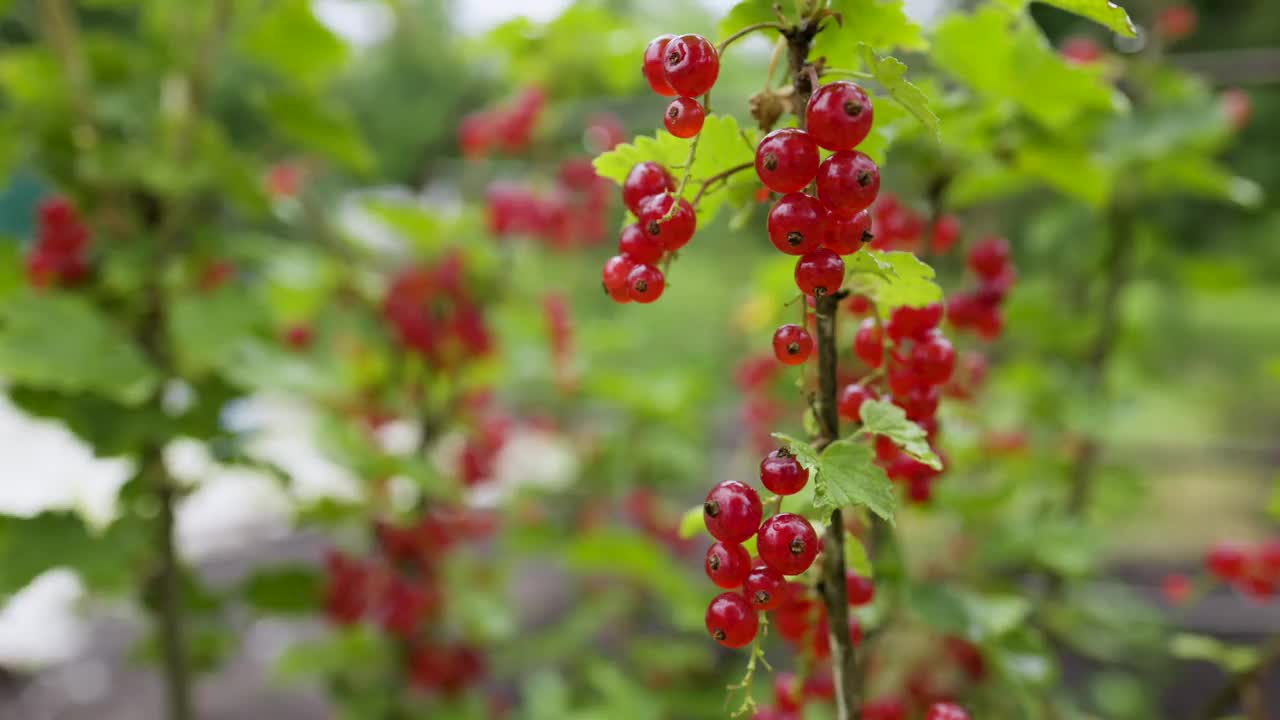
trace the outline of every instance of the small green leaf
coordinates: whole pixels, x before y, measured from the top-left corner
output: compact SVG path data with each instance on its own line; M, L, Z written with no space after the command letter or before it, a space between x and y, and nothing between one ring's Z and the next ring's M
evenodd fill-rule
M772 433L773 437L781 442L803 467L813 472L820 470L820 461L817 451L808 443L783 433Z
M889 95L893 99L904 107L932 132L936 140L939 129L939 119L929 106L928 98L922 90L905 78L907 66L892 56L878 57L870 45L861 42L858 48L859 54L866 68Z
M959 635L967 634L969 627L969 613L963 598L950 588L944 585L932 583L922 583L911 587L908 595L910 608L927 624L942 632Z
M923 428L907 418L903 409L887 401L867 401L862 405L860 414L863 425L859 432L861 434L886 436L914 458L936 470L942 470L942 463L928 443L927 435Z
M1220 662L1227 648L1219 641L1213 637L1189 633L1178 633L1171 639L1169 647L1171 654L1176 658L1188 660L1202 660L1211 662L1216 664Z
M1103 25L1119 35L1130 38L1137 37L1136 28L1127 13L1124 9L1107 0L1035 0L1086 18Z
M900 306L921 307L942 300L942 291L934 281L934 270L910 252L894 252L882 253L864 250L852 255L845 263L852 269L852 276L845 286L856 293L866 295L874 301L881 316L886 319L893 309Z
M248 578L241 588L240 592L245 601L259 611L278 614L300 614L314 611L320 604L323 580L315 570L304 567L288 567L259 571Z
M178 364L187 373L198 375L211 371L230 362L239 348L251 337L254 331L265 319L263 309L257 302L257 298L247 294L242 289L228 286L209 293L184 294L172 301L172 311L168 314L169 328Z
M815 505L832 509L854 506L865 506L892 525L897 506L897 495L884 470L877 465L871 448L862 443L840 440L831 444L822 452L819 469L815 478Z
M865 546L857 536L846 532L844 542L846 567L863 577L869 578L873 577L874 570Z
M678 529L678 534L681 539L691 539L704 531L705 527L704 514L704 508L700 503L686 511L682 516Z

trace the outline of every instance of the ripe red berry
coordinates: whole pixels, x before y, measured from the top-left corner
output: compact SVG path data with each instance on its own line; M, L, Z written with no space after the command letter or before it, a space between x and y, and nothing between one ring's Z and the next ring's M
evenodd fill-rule
M883 341L880 328L874 318L867 318L862 321L855 336L854 353L860 360L870 368L875 369L880 367L883 361Z
M636 263L655 264L663 257L665 249L659 239L646 233L637 222L625 227L621 232L618 243L619 253L628 257Z
M828 212L817 198L803 193L793 192L785 195L778 200L768 214L767 227L769 237L773 245L781 252L792 255L802 255L819 248L827 234Z
M727 589L741 587L752 567L751 555L740 544L716 542L708 548L704 561L704 569L709 579L719 587Z
M775 331L772 341L775 357L785 365L798 365L804 363L809 357L813 349L813 341L811 335L803 328L795 324L784 324Z
M845 265L839 255L825 248L820 248L802 256L797 262L795 270L795 280L797 285L806 295L821 296L832 294L839 290L844 281Z
M855 295L850 298L847 306L850 313L856 315L863 315L867 313L871 310L871 304L869 298L864 295Z
M953 372L955 363L955 352L951 343L940 332L932 331L925 338L916 342L911 350L910 359L911 368L924 382L934 385L946 384Z
M750 643L757 633L759 620L758 614L750 605L745 597L735 592L727 592L719 595L711 601L706 613L705 620L706 627L711 636L721 645L731 648L740 648Z
M802 516L792 513L781 513L771 517L760 526L757 541L757 548L761 559L768 565L785 575L799 575L809 568L818 552L818 538L810 523Z
M1103 54L1103 49L1092 37L1077 35L1066 38L1060 47L1059 52L1069 63L1082 65L1092 63L1100 59Z
M930 250L936 254L946 254L958 241L960 234L960 221L953 215L943 215L934 222L931 232Z
M855 607L865 605L871 602L874 598L875 588L873 581L869 578L864 577L849 569L846 573L846 589L848 604Z
M864 385L853 383L844 386L839 393L837 401L837 409L841 418L851 422L861 422L861 408L864 402L877 399L875 392Z
M634 214L639 215L641 202L649 197L670 192L675 189L675 183L668 171L660 165L651 161L645 161L634 166L628 174L624 182L622 190L624 205Z
M676 36L665 34L653 39L646 47L643 57L642 73L653 91L662 96L674 96L678 94L667 81L665 70L665 57L668 44Z
M288 327L285 333L284 340L286 345L292 349L300 350L304 349L310 345L313 339L313 332L311 326L304 324L296 324Z
M803 687L792 673L786 672L779 672L774 675L773 687L775 702L777 709L786 712L795 712L799 710L802 699L802 693Z
M894 342L899 342L908 338L923 338L941 322L944 312L944 307L939 301L922 307L899 306L892 311L885 327L885 331Z
M869 210L863 210L851 215L845 215L833 213L828 215L827 231L823 241L825 247L840 255L848 255L857 251L865 244L869 243L874 239L871 232L872 220Z
M704 37L694 34L686 34L671 40L665 47L664 56L665 77L669 86L682 96L692 97L704 94L711 89L717 79L719 70L719 60L718 53L714 45Z
M862 712L862 720L905 720L907 713L905 705L899 700L895 698L883 698L867 702L864 706Z
M780 572L766 564L760 564L750 569L743 585L743 592L751 606L757 610L772 610L781 606L786 599L786 588L787 582Z
M894 403L903 409L908 419L918 422L923 422L935 417L941 396L941 388L937 386L926 386L916 385L905 392L901 393L895 393Z
M1176 41L1193 33L1198 25L1198 15L1196 9L1187 3L1178 3L1165 8L1158 14L1155 23L1155 30L1157 35L1171 41Z
M696 214L687 200L680 198L674 212L667 218L667 214L676 200L672 194L665 193L647 198L641 202L638 214L639 223L646 233L658 239L669 252L680 249L690 241L696 229Z
M953 703L943 702L932 704L925 717L925 720L970 720L969 714L960 706Z
M1167 575L1162 579L1161 592L1167 603L1176 606L1184 604L1190 597L1193 589L1191 582L1185 575L1175 573Z
M740 482L731 480L718 483L707 495L704 504L704 522L709 533L718 540L729 543L741 543L755 535L759 527L763 512L761 501L756 491L750 486Z
M763 138L757 147L755 158L755 169L762 183L774 192L787 193L800 191L814 179L819 169L819 157L817 145L806 132L793 128L783 128L770 133Z
M665 281L662 272L652 265L641 264L635 266L628 275L628 288L630 300L644 304L651 303L660 298L665 286Z
M1249 123L1252 105L1250 95L1243 90L1236 88L1229 88L1221 92L1218 97L1220 107L1232 129L1238 132L1244 129Z
M873 122L873 111L872 104L865 92L856 84L846 81L837 81L819 87L811 96L806 109L806 128L816 143L822 147L832 151L850 150L857 146L869 133Z
M997 277L1004 271L1009 259L1009 247L1006 241L1002 238L994 236L989 236L979 241L970 249L967 259L968 267L979 277L987 279L993 279Z
M817 195L832 212L851 214L869 207L878 195L880 183L880 173L874 161L862 152L852 150L834 153L821 163L817 175Z
M770 491L778 495L790 495L800 491L805 485L809 477L809 471L785 448L780 448L767 454L760 464L760 476L763 486Z
M630 257L625 255L616 255L611 257L605 262L602 272L602 284L606 291L611 294L614 290L627 288L629 275L637 264Z
M1208 572L1219 580L1228 581L1239 579L1243 575L1247 562L1247 553L1244 547L1236 543L1223 541L1217 543L1211 547L1205 558L1205 565Z
M674 136L678 138L691 138L700 132L704 123L705 115L703 107L694 99L687 97L678 97L670 103L664 115L664 124L667 130Z

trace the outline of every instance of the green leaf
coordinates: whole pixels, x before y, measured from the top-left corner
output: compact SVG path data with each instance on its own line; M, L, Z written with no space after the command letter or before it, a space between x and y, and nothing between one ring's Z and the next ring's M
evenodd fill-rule
M928 44L921 28L904 13L902 0L832 0L830 9L841 14L843 21L843 28L830 19L815 39L811 53L814 57L825 56L830 67L851 67L860 56L860 45L864 44L879 52L886 52L896 49L921 52L927 50Z
M1124 9L1107 0L1035 0L1040 2L1086 18L1103 25L1119 35L1130 38L1137 37L1136 28L1127 13Z
M717 25L720 40L722 40L745 27L766 22L776 22L777 18L773 10L775 0L743 0L732 7L729 12Z
M0 598L18 591L42 573L55 567L67 567L75 571L89 588L97 590L116 590L125 588L132 582L133 572L150 548L142 526L119 519L103 531L92 530L77 513L65 511L49 511L30 517L0 516Z
M312 568L302 567L287 567L259 571L248 578L240 589L241 597L258 611L277 614L302 614L312 612L320 606L324 582L322 576Z
M868 296L874 301L881 316L886 319L893 309L900 306L921 307L942 300L942 291L934 281L934 270L910 252L891 252L883 253L867 250L862 250L845 259L853 274L845 286L854 292Z
M157 374L127 335L113 324L84 298L58 292L17 293L0 305L0 376L14 383L64 392L90 392L130 405L139 404L147 398L157 381Z
M308 0L279 0L266 5L268 10L246 22L248 28L239 38L239 45L246 56L263 64L289 79L311 82L322 80L332 76L343 67L347 56L347 46L314 16Z
M980 625L988 636L997 637L1007 634L1020 627L1031 612L1031 603L1026 599L1017 595L999 594L966 594L964 598L969 616Z
M617 531L600 531L575 538L565 550L564 558L569 567L580 572L598 573L628 579L655 592L662 597L672 612L672 620L678 627L691 628L699 626L705 601L700 592L694 588L679 574L671 573L667 551L655 542L639 535Z
M843 440L831 444L822 452L819 469L815 479L815 505L832 509L854 506L865 506L892 525L897 507L897 495L884 470L876 464L873 450L865 444Z
M258 99L259 109L271 120L273 129L284 139L326 156L357 172L365 172L372 168L374 161L372 152L361 135L353 118L348 109L332 101L303 93L277 92Z
M177 363L187 374L200 375L229 364L237 352L253 335L254 331L264 320L263 308L240 288L228 286L209 293L187 293L172 301L172 310L168 315L169 329Z
M704 507L700 504L690 508L684 513L681 518L678 529L678 534L681 539L689 539L695 537L705 530L704 511Z
M969 629L969 618L968 609L962 597L947 586L933 583L923 583L912 586L909 590L908 601L911 610L927 624L944 633L959 635L965 635Z
M859 43L858 51L864 65L888 94L893 99L918 119L933 135L937 140L939 129L939 119L930 107L928 98L922 90L905 78L907 66L892 56L878 57L870 45Z
M820 460L817 451L808 443L783 433L773 433L772 437L779 440L797 460L801 465L812 472L820 471Z
M733 167L754 163L755 131L742 131L734 117L713 114L706 118L698 143L696 155L683 196L691 202L705 180ZM684 171L680 167L688 158L691 140L683 140L659 130L654 136L639 136L631 143L621 145L597 157L594 164L597 174L621 185L632 168L640 162L653 161L667 168L678 183ZM726 200L729 194L722 183L708 188L696 207L699 227L708 224Z
M873 577L874 569L867 552L866 548L861 539L854 535L846 532L844 542L846 567L863 577L869 578Z
M942 470L942 463L928 443L927 435L923 428L907 418L903 409L887 401L868 401L863 404L860 413L863 425L858 432L870 435L883 435L888 437L911 456L937 470Z

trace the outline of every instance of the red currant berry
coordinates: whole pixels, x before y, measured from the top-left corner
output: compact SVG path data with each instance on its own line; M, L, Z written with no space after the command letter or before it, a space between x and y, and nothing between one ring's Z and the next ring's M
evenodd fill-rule
M817 146L806 132L793 128L785 128L771 132L762 139L757 148L755 158L755 168L762 183L774 192L787 193L800 191L814 179L819 169L819 156Z
M802 516L792 513L781 513L771 517L760 526L757 541L757 547L760 557L766 564L785 575L799 575L810 567L818 551L818 538L810 523Z
M704 94L710 90L718 77L719 67L718 53L714 45L704 37L694 34L687 34L673 39L666 45L664 59L665 77L669 86L682 96L693 97Z
M936 254L946 254L958 241L960 234L960 221L953 215L943 215L934 222L931 232L930 249Z
M636 263L647 264L656 264L662 257L665 251L664 247L658 239L645 233L638 223L634 223L625 227L621 232L618 243L619 253L631 259Z
M667 81L665 70L665 57L668 44L676 36L668 34L664 34L654 39L646 46L643 57L642 72L652 90L657 94L663 96L674 96L678 94Z
M889 337L896 343L908 338L921 338L939 325L943 316L944 309L942 304L936 302L922 307L899 306L892 311L886 325L885 330Z
M781 252L792 255L802 255L819 247L827 233L828 212L819 200L809 195L793 191L781 197L769 212L767 223L768 235L774 246Z
M669 193L648 197L641 202L638 216L641 227L650 235L658 239L669 252L680 249L690 241L696 229L696 216L689 202L683 198L679 199L676 210L666 217L676 199Z
M802 699L802 686L791 672L779 672L774 675L773 687L775 702L778 709L785 712L795 712L799 710Z
M711 636L721 645L731 648L740 648L750 643L756 636L759 621L758 614L750 605L745 597L735 592L727 592L721 594L712 600L706 612L705 621L706 627Z
M855 336L854 353L864 364L873 369L881 367L883 359L883 342L880 329L874 318L867 318L862 321Z
M866 93L856 84L846 81L837 81L819 87L811 96L806 109L806 124L807 130L819 146L834 151L852 150L869 134L873 121L873 106Z
M926 387L917 385L905 393L895 394L895 404L903 408L908 419L918 422L927 421L935 416L941 396L941 388L936 386Z
M848 311L854 315L863 315L871 311L871 304L869 298L864 295L854 295L849 299L848 306Z
M760 611L776 609L781 606L786 599L786 588L787 582L780 572L765 564L761 564L752 568L747 576L743 586L743 592L753 608Z
M762 461L760 465L760 476L763 486L770 491L778 495L789 495L799 492L805 485L809 477L809 471L785 448L780 448L769 453Z
M645 161L634 166L628 174L624 182L622 191L624 204L633 214L639 215L641 202L652 196L664 194L675 190L674 180L664 167L652 161Z
M883 698L868 702L863 706L862 715L862 720L905 720L907 716L906 706L897 698Z
M821 296L832 294L839 290L844 281L845 265L839 255L825 248L820 248L802 256L798 261L795 270L795 280L797 285L806 295Z
M817 173L817 191L819 199L832 211L844 214L851 214L868 208L879 194L880 174L877 165L866 155L858 151L842 151L833 154L823 161Z
M752 568L751 555L740 544L716 542L710 546L705 556L704 569L709 579L719 587L727 589L733 589L741 586Z
M844 386L839 393L837 401L838 412L841 418L851 422L861 422L861 408L864 402L878 399L874 391L863 385L854 383Z
M678 138L690 138L696 135L701 131L705 117L704 109L696 100L686 97L678 97L670 103L664 115L664 124L667 130L674 136Z
M772 341L775 357L785 365L798 365L804 363L809 357L813 349L813 341L811 335L803 328L795 324L784 324L775 331Z
M925 382L932 385L940 385L946 383L953 373L955 362L955 354L952 344L940 332L934 331L915 343L910 353L910 364L915 373Z
M619 288L627 289L629 276L636 263L627 255L615 255L607 260L602 271L602 283L607 293Z
M1103 49L1092 37L1076 35L1066 38L1061 45L1059 51L1060 55L1070 63L1075 64L1089 64L1103 58Z
M628 276L629 299L642 304L652 303L660 297L665 287L665 281L662 272L652 265L642 264L634 267Z
M729 543L741 543L755 535L759 527L763 512L761 501L756 491L750 486L740 482L730 480L719 483L708 494L704 503L704 522L709 533L718 540Z
M846 589L848 604L855 607L868 604L873 600L875 590L873 581L869 578L864 577L849 569L846 573Z
M1192 582L1184 575L1175 573L1167 575L1162 579L1161 592L1167 603L1174 606L1181 605L1189 600L1193 591Z
M857 251L865 244L869 243L874 239L871 230L872 220L869 210L863 210L851 215L829 214L826 234L823 241L824 246L839 255L848 255Z
M1267 574L1273 576L1280 576L1280 540L1272 539L1264 542L1256 548L1255 553L1256 563L1261 570Z
M960 706L953 703L941 702L930 706L924 720L970 720L970 715Z
M1157 35L1167 40L1176 41L1193 33L1197 27L1199 18L1196 9L1187 3L1176 3L1161 10L1155 21L1155 31Z
M612 289L606 289L606 294L615 302L621 304L626 304L631 302L630 292L629 288L625 285L621 287Z
M977 275L983 278L993 279L1001 274L1009 260L1009 246L1003 238L990 236L979 241L970 249L967 260L968 267Z
M1220 542L1211 547L1205 558L1205 565L1208 572L1216 578L1223 581L1230 581L1238 579L1243 575L1247 562L1247 554L1245 548L1238 544L1231 542Z

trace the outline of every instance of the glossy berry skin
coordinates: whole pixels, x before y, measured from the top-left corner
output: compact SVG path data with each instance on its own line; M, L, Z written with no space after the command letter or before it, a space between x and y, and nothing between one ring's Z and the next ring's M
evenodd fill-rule
M694 99L687 97L678 97L670 103L664 115L664 124L667 130L674 136L678 138L690 138L696 135L701 131L705 118L704 108Z
M602 284L608 293L620 288L627 289L629 276L636 263L629 256L621 255L615 255L605 262L602 272Z
M803 293L817 297L832 294L839 290L844 281L845 265L839 255L825 248L820 248L802 256L798 261L795 270L795 282Z
M941 322L945 310L941 303L936 302L922 307L899 306L892 311L886 324L885 331L892 340L896 343L908 338L923 338Z
M940 332L932 331L923 339L916 342L912 348L910 356L910 365L915 374L928 384L939 385L946 383L953 373L955 364L955 352L951 343Z
M704 94L710 90L718 77L719 67L718 53L714 45L704 37L696 34L686 34L673 39L666 45L664 53L664 65L665 77L668 85L680 95L686 97L692 97Z
M665 70L665 57L668 44L676 36L665 34L653 39L646 47L643 57L642 73L652 90L657 94L663 96L674 96L679 95L667 81Z
M634 166L628 174L623 185L622 191L624 206L634 214L639 215L641 202L647 198L656 195L660 195L673 191L675 187L674 180L665 168L653 161L645 161Z
M811 566L818 551L818 538L810 523L802 516L791 513L781 513L771 517L760 526L757 541L757 548L760 558L768 565L784 575L799 575Z
M781 606L787 598L786 588L787 582L784 576L777 570L766 564L761 564L752 568L747 576L743 585L743 593L752 607L759 611L772 610Z
M742 543L757 533L763 513L762 504L756 491L750 486L740 482L731 480L722 482L713 487L706 497L704 504L704 523L709 533L718 540L728 543Z
M660 297L665 287L665 280L661 270L651 265L641 264L634 267L628 276L628 293L631 300L643 304L652 303Z
M873 110L871 101L863 90L853 82L838 81L821 86L812 94L806 108L806 128L818 145L832 151L852 150L867 136L873 124Z
M854 347L854 354L865 364L870 368L875 369L880 367L883 361L883 341L880 329L874 318L867 318L862 321L855 336Z
M793 192L785 195L778 200L768 214L767 223L768 234L771 242L779 251L791 255L802 255L819 248L827 236L828 228L828 211L817 198L803 193Z
M875 589L873 581L869 578L864 577L849 569L846 573L846 591L848 604L855 607L869 604L874 598Z
M651 264L656 264L663 256L665 249L659 239L646 233L637 222L625 227L620 234L618 244L618 251L636 263Z
M878 399L874 391L861 384L853 383L844 386L840 391L837 400L837 409L841 418L850 422L861 422L861 409L864 402Z
M970 249L967 259L968 267L979 277L987 279L994 279L1000 275L1007 265L1009 258L1009 248L1007 242L1002 238L991 236L982 239Z
M1210 548L1205 559L1205 566L1209 573L1219 580L1226 581L1236 580L1242 577L1246 568L1247 560L1247 552L1242 546L1231 542L1219 542Z
M814 179L819 169L818 147L806 132L793 128L783 128L772 132L765 136L757 147L755 158L755 168L760 181L772 191L785 194L800 191Z
M660 241L666 250L673 251L680 249L690 241L696 229L696 216L690 204L684 198L680 198L676 209L670 217L666 217L675 199L673 195L666 193L647 198L641 202L638 216L640 226L646 233Z
M735 592L725 592L713 599L708 607L705 618L705 625L710 635L721 645L730 648L740 648L750 643L757 633L759 621L758 614L743 595Z
M718 586L725 589L732 589L741 587L752 567L751 555L740 544L716 542L709 547L704 560L704 569L709 579Z
M873 203L879 193L880 175L878 168L870 157L858 151L851 150L834 153L821 163L817 175L817 195L831 211L846 214L851 214L867 208Z
M925 720L970 720L970 715L961 707L953 703L942 702L931 705L926 713Z
M778 495L789 495L799 492L807 483L809 476L809 471L799 463L795 456L784 448L780 448L767 454L760 464L760 478L763 485L769 491Z
M858 251L863 245L871 242L874 238L871 232L872 218L869 210L863 210L851 215L829 214L826 233L823 240L823 246L839 255L848 255Z
M784 324L775 331L772 341L775 356L783 365L798 365L803 363L808 359L812 352L814 344L811 336L808 331L796 324Z

